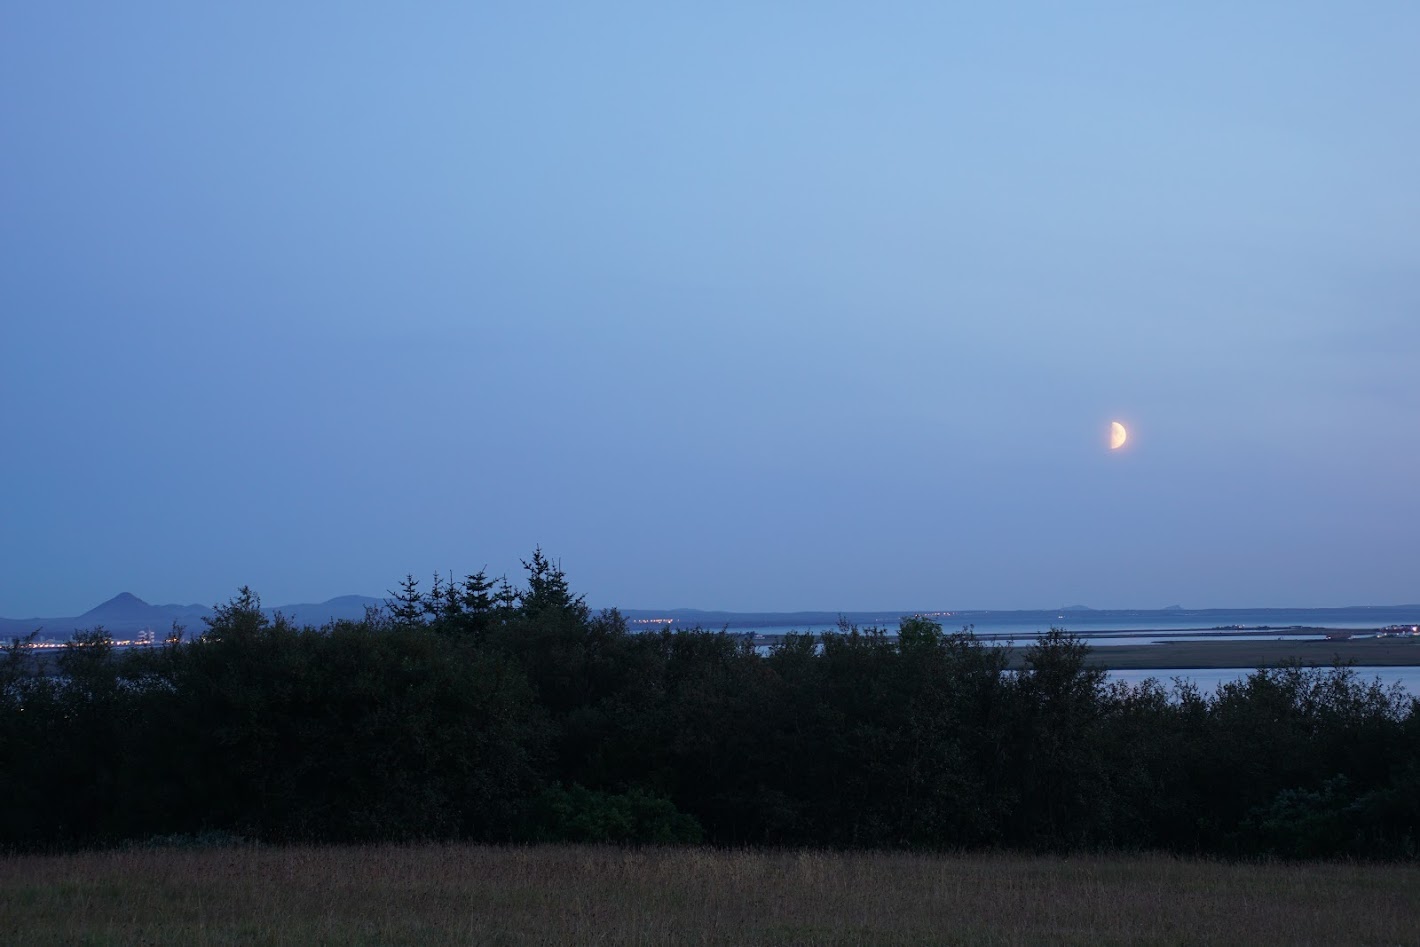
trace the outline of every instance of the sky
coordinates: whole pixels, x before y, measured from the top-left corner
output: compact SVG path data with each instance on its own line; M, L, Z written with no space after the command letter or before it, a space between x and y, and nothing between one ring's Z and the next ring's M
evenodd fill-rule
M272 605L388 591L407 573L513 573L540 544L593 606L729 609L1297 607L1420 602L1420 174L1419 6L1410 2L1082 3L155 3L6 4L0 21L0 616L74 615L125 589L153 603L223 601L247 583ZM1132 431L1125 449L1107 450L1113 419Z

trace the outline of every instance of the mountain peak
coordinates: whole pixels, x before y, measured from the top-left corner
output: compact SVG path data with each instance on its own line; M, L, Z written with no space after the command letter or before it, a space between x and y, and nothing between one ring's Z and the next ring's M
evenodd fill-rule
M137 610L147 611L153 607L130 592L122 592L85 613L82 617L102 617L109 616L122 617L130 614Z

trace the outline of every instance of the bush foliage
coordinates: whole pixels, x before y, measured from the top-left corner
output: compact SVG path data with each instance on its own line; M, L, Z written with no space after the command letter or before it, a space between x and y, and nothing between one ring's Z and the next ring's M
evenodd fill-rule
M1420 703L1345 670L1264 669L1206 695L1185 684L1113 685L1087 663L1084 643L1055 629L1035 641L1020 672L1007 672L1005 652L916 616L904 619L897 634L842 625L835 634L790 636L764 654L740 636L699 630L632 633L616 610L592 614L555 563L536 552L521 587L484 576L437 580L426 593L409 577L383 611L316 629L268 616L248 588L217 609L200 635L147 648L116 649L101 628L78 636L49 667L18 641L0 655L0 847L33 850L169 837L228 837L279 842L443 839L955 849L984 847L1055 851L1145 848L1222 855L1415 857L1420 810Z

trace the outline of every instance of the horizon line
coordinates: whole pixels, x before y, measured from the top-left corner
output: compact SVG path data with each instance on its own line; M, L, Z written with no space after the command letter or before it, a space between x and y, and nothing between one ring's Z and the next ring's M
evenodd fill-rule
M958 614L1011 613L1154 612L1285 611L1330 611L1372 609L1420 609L1420 602L1335 605L1225 605L1187 606L1176 604L1146 607L1072 605L1044 607L971 607L909 609L893 608L742 608L682 606L656 607L605 605L588 605L595 612L614 609L623 612L696 613L726 615L857 615L872 614L904 617L917 615L950 618ZM0 615L11 622L50 618L79 618L126 594L151 608L200 608L210 610L215 606L198 602L169 602L155 604L131 592L124 590L83 611L71 615L25 616L16 618ZM264 611L301 606L321 606L344 599L365 599L382 604L389 600L387 596L373 596L360 593L345 593L318 601L296 601L273 605L263 605Z

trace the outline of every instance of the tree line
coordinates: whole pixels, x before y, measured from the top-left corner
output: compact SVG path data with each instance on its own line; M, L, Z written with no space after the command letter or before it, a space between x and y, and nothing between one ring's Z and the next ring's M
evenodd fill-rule
M19 640L0 654L0 848L42 850L157 840L244 839L276 843L454 839L494 842L581 841L1056 851L1146 849L1227 856L1415 858L1420 834L1420 702L1345 669L1265 669L1207 694L1185 683L1115 684L1086 662L1087 646L1059 629L1040 636L1010 672L1005 651L920 617L904 617L896 634L842 625L836 633L791 635L764 653L741 635L697 629L633 632L615 609L594 614L570 589L562 569L538 550L519 585L480 574L436 579L427 591L408 577L383 609L314 629L266 614L246 587L209 617L200 633L146 648L116 649L102 628L80 633L49 667Z

